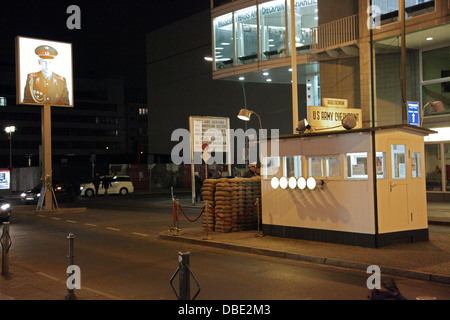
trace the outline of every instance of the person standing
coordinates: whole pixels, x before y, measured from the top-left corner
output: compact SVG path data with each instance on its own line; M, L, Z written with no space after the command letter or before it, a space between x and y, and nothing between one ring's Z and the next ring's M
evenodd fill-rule
M195 192L196 190L195 197L195 201L198 202L199 200L202 201L201 190L203 185L203 181L200 176L198 172L195 172Z
M97 198L99 189L100 183L100 178L98 173L96 173L94 177L93 182L95 190L95 195Z
M102 185L105 191L105 196L108 196L108 188L112 185L109 179L108 175L105 175L105 176L102 182Z

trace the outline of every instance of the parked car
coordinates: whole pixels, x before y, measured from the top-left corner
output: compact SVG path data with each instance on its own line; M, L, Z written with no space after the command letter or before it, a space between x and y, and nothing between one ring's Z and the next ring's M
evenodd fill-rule
M108 189L108 194L113 194L126 195L134 192L134 187L132 182L129 176L122 176L113 176L108 178L111 184L111 185ZM80 195L84 196L91 197L95 195L95 188L93 182L85 183L80 184ZM100 179L100 184L98 194L103 195L105 194L105 190L102 182L105 178L103 175Z
M0 199L0 224L4 222L9 222L12 212L12 208L10 202L6 200Z
M71 182L58 182L53 184L53 188L56 198L57 202L64 202L73 201L77 198L80 193L79 189L79 185L75 184ZM37 204L39 199L42 187L42 184L39 184L31 189L27 190L21 194L21 202L24 204Z

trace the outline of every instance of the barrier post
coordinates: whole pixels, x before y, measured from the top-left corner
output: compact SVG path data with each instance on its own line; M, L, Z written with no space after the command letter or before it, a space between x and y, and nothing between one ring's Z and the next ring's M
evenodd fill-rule
M261 230L260 229L260 217L259 200L260 202L259 198L256 198L255 207L256 205L257 211L257 230L258 230L257 234L253 235L256 237L260 237L264 236Z
M184 253L179 252L179 266L180 270L179 285L180 295L179 299L182 300L190 300L190 272L189 268L190 258L190 252Z
M74 242L75 236L71 233L70 233L67 238L69 240L68 257L68 266L73 266L74 264ZM68 291L65 297L65 300L76 300L76 296L73 287L71 290L68 285L67 288ZM72 275L68 273L67 275L69 280Z
M12 243L11 238L9 232L9 222L4 222L3 227L3 233L0 239L1 244L2 248L2 275L7 279L9 279L9 257L8 253Z
M174 196L173 198L172 197L173 201L174 219L173 226L169 231L171 231L172 236L176 236L179 235L179 231L178 224L179 226L178 219L178 208L177 206L178 202L176 198Z
M205 226L206 236L205 236L200 239L205 240L210 240L213 238L209 237L209 227L207 223L208 223L208 207L209 205L207 200L205 200L204 203L205 208L206 212L205 211L206 216L205 221Z

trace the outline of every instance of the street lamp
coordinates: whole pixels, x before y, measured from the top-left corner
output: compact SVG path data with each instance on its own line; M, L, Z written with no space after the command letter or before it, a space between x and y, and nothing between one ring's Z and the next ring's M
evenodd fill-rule
M242 120L245 121L249 121L252 114L255 114L258 118L260 126L261 132L262 134L262 128L261 119L259 115L255 112L247 109L241 109L237 117Z
M11 190L12 164L12 134L16 131L16 127L14 126L7 126L9 127L5 127L4 131L5 131L8 137L10 146L10 154L9 169L11 173L10 174L10 196L11 194Z

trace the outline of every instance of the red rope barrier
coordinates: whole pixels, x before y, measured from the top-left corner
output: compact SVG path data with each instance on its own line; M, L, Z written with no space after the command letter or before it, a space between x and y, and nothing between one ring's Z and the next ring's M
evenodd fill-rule
M255 203L252 208L249 209L246 214L241 217L237 220L233 221L229 221L223 218L215 212L213 208L211 208L212 212L219 218L225 222L233 224L238 222L242 220L251 213L256 206L256 203Z
M187 220L191 222L194 222L199 219L202 215L205 209L205 208L204 206L199 216L193 220L189 219L185 214L180 205L178 203L178 206L180 209L182 213Z

